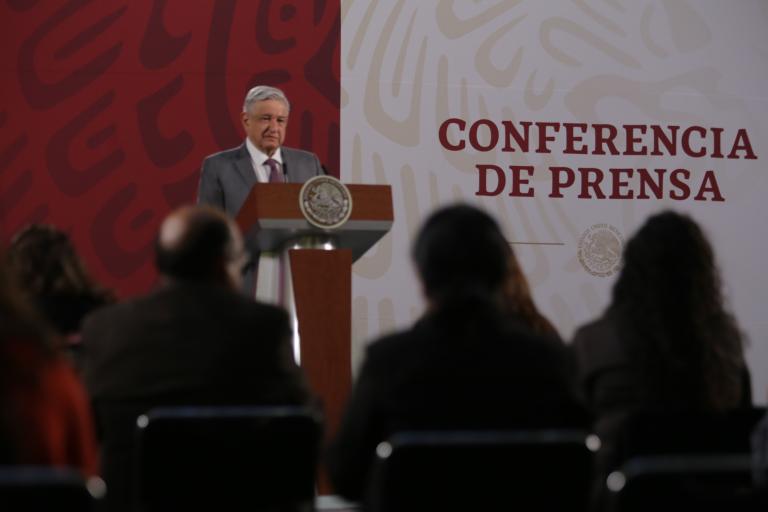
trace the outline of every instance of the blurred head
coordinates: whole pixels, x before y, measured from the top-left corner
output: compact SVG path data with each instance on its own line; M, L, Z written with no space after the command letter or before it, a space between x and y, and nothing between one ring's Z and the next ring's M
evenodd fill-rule
M647 301L672 306L669 312L683 310L689 318L697 304L720 304L720 281L712 248L699 226L688 216L670 211L666 211L650 217L628 242L624 250L622 269L613 290L614 299L621 301L642 295Z
M242 237L237 226L232 219L218 209L207 206L187 206L178 209L168 215L161 225L156 244L156 264L159 271L163 276L176 280L217 282L237 290L241 283L241 272L246 259Z
M98 285L89 274L66 233L51 225L33 224L16 234L8 248L7 259L10 271L23 293L34 299L42 299L53 296L89 296L106 300L111 299L111 294Z
M0 263L0 464L12 464L18 462L19 452L19 441L25 433L18 428L18 416L14 413L18 408L18 390L39 385L41 365L30 364L30 360L26 355L30 349L48 356L54 357L52 339L43 322L28 302L17 289L6 265ZM46 427L41 416L37 416L40 420L40 427ZM4 255L0 246L0 262ZM48 397L58 406L57 399ZM25 400L31 400L28 392ZM27 401L21 405L29 405Z
M245 99L241 116L242 124L248 138L262 152L270 156L282 145L285 137L290 109L289 103L283 92L277 88L266 86L256 86L248 92Z
M416 238L411 252L427 298L432 304L463 296L498 296L502 290L508 271L508 261L512 251L494 219L480 209L467 205L454 205L437 210L426 220Z

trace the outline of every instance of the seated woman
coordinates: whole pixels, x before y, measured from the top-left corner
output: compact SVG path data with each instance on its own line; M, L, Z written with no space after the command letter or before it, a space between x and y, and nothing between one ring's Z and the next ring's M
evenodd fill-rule
M81 323L86 315L95 309L115 301L113 294L96 283L88 273L66 234L53 226L33 224L18 233L13 239L7 251L7 260L12 277L16 281L21 292L64 341L66 349L75 356L77 352Z
M527 429L583 426L588 419L576 395L572 371L566 349L560 342L535 334L509 315L504 289L509 277L511 250L496 221L483 211L469 205L454 205L438 210L427 219L415 240L412 254L427 304L427 311L411 328L384 337L370 344L328 458L329 475L337 493L353 501L365 498L372 474L376 446L396 432L407 430L482 430Z
M629 415L641 411L685 414L726 412L751 403L749 377L744 358L742 336L733 317L724 307L720 279L712 249L700 227L689 216L667 211L650 217L625 246L623 267L613 289L612 301L602 317L578 330L572 344L578 365L582 390L596 418L595 430L604 442L599 461L606 472L621 461L617 446L618 436Z
M51 347L49 336L36 316L20 298L9 282L5 267L0 266L0 412L0 464L68 466L79 469L86 475L94 475L97 471L97 447L89 403L83 386L69 363Z

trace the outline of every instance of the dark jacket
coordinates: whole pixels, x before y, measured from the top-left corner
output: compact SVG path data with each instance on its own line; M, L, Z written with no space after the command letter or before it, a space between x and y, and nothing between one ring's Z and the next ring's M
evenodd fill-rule
M102 443L102 464L112 510L128 505L131 494L133 441L136 417L155 406L186 404L197 405L228 404L305 404L309 397L303 374L294 362L289 342L290 332L287 314L279 308L257 303L221 286L201 283L175 283L161 288L146 297L101 309L86 319L82 335L84 380L93 402L97 424Z
M330 450L328 459L329 471L336 492L350 499L360 499L364 492L377 444L396 431L426 429L509 429L561 426L586 426L585 413L575 396L572 367L564 346L554 340L538 337L523 327L515 324L489 302L475 300L450 305L428 314L411 329L384 338L371 344L354 388L337 437Z

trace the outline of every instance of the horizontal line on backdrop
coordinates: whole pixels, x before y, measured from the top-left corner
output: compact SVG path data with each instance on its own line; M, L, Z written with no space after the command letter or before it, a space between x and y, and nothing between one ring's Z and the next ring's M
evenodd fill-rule
M543 245L562 246L566 245L565 243L561 242L518 242L512 241L514 242L509 242L510 245Z

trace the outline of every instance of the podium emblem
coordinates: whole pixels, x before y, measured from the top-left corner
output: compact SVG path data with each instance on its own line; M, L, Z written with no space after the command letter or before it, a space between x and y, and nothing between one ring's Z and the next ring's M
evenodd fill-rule
M326 229L334 229L344 224L350 216L352 208L352 197L347 187L337 179L331 176L317 176L305 182L301 189L299 196L300 208L306 220L315 227Z

